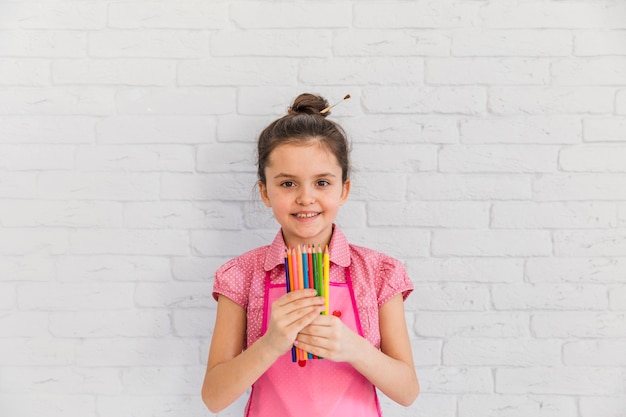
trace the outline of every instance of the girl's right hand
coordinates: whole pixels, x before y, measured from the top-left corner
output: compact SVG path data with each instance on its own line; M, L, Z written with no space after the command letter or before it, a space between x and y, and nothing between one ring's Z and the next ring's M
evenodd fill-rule
M303 328L307 326L324 310L325 304L324 298L317 296L316 290L312 289L304 289L287 293L272 303L270 317L267 331L263 337L267 340L268 345L280 355L284 354L288 350L292 347L297 335Z

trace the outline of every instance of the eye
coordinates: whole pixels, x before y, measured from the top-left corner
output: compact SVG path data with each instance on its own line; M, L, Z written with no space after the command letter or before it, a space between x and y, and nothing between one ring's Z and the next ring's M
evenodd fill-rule
M318 180L317 182L317 186L322 187L326 187L330 185L330 182L329 182L325 180Z
M296 184L292 181L285 181L281 183L280 186L286 188L294 187L295 185Z

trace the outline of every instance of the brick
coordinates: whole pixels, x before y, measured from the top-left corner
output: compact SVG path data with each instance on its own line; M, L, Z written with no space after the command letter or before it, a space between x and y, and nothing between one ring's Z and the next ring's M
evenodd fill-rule
M50 57L59 58L84 57L87 53L87 33L77 30L73 31L57 30L53 31L45 30L5 30L0 32L0 48L5 56L22 57L32 58L33 57ZM43 63L43 60L37 60Z
M60 59L52 62L52 80L55 85L126 85L149 86L169 86L175 83L176 77L176 69L175 62L166 59L119 58L115 59Z
M31 367L5 367L3 371L4 384L0 380L0 388L3 393L28 394L35 398L51 395L81 395L96 392L109 395L121 393L119 371L115 369L46 367L41 368Z
M383 88L371 87L363 87L362 104L366 112L379 113L409 113L428 114L432 113L453 114L482 114L487 108L487 96L485 88L465 86L451 87L447 86L437 87L392 87Z
M590 230L588 231L565 231L555 232L554 237L555 254L558 256L570 256L574 257L579 256L589 257L600 256L623 256L626 252L626 231L622 230Z
M74 312L66 313L51 313L50 318L50 331L53 336L58 337L84 338L123 337L135 338L148 337L164 337L170 334L171 324L168 311L162 310L140 310L106 311L91 312L82 310L78 315Z
M459 122L460 138L461 143L492 143L547 144L576 144L582 142L582 121L576 117L548 115L532 116L521 116L482 118L463 119Z
M96 127L98 142L108 144L138 143L147 144L187 144L204 143L214 135L215 129L215 122L210 118L198 116L114 116L99 121Z
M546 85L550 80L550 67L547 61L530 58L472 58L430 58L425 60L425 75L424 80L427 85ZM463 67L463 71L458 70Z
M425 285L425 284L416 285L414 293L410 298L405 301L406 308L421 311L484 311L490 309L490 296L489 289L485 286L466 284L451 284L447 283L442 285L432 284Z
M50 171L40 175L38 187L38 194L40 198L61 200L66 199L76 199L132 201L155 200L159 194L159 181L158 174L152 173L85 173Z
M491 372L488 368L476 367L470 367L466 368L458 367L439 367L437 368L428 368L420 369L420 391L426 393L451 394L467 394L471 393L476 394L493 392L493 380Z
M247 232L243 241L241 231L233 230L211 230L199 232L191 232L191 246L193 255L210 256L235 257L249 250L271 243L277 231L274 229L268 231L254 230Z
M616 94L616 114L626 114L626 90L618 90ZM623 124L623 119L608 120L612 124L612 128L617 130L624 129ZM626 134L622 133L619 138L614 138L613 140L623 141ZM600 126L596 126L596 129L602 127Z
M161 183L161 199L166 200L189 200L193 201L214 199L216 196L220 196L221 201L246 201L250 199L250 191L256 182L256 175L249 173L221 174L197 174L193 175L189 174L163 173Z
M446 395L435 394L431 394L422 391L419 396L420 400L415 402L409 409L410 411L415 413L415 415L436 415L439 417L456 417L456 404L450 401ZM402 406L385 396L384 393L379 393L379 400L382 410L385 410L387 414L394 416L401 416L407 412L407 408Z
M559 153L559 164L562 170L566 171L585 172L626 172L626 145L616 146L594 145L580 145L582 146L569 147L561 149Z
M15 285L8 283L0 283L0 310L7 310L14 309L17 304L17 298L15 290Z
M74 363L74 347L75 341L52 338L48 335L42 335L34 337L18 338L4 337L0 346L0 364L4 369L10 367L29 367L72 366ZM43 320L47 322L47 314L42 314ZM22 313L27 315L38 314L40 313ZM45 349L41 348L45 345Z
M481 228L488 227L489 221L489 206L479 202L414 202L408 203L372 202L367 205L367 217L369 226L411 226L457 228Z
M51 87L49 88L8 88L0 91L0 113L4 114L27 115L79 115L92 116L107 115L114 112L114 92L104 88L78 87Z
M90 171L125 172L144 172L148 173L154 171L181 172L192 172L194 165L194 151L191 146L183 145L154 145L148 144L144 145L121 144L115 145L81 146L77 148L75 157L76 169L83 172Z
M56 255L64 253L68 250L68 231L62 229L40 228L36 229L32 228L5 228L0 236L0 254L5 255Z
M563 202L545 202L541 203L527 202L495 202L491 210L491 228L536 229L579 229L608 228L613 227L617 224L616 213L616 207L613 203Z
M531 367L525 368L496 369L495 377L496 392L507 394L542 394L565 395L617 395L623 386L621 371L617 369L582 367L573 368L555 367Z
M391 256L399 259L403 259L411 257L421 257L428 256L430 235L427 231L416 228L397 228L387 229L384 234L380 232L385 228L352 229L344 231L352 244L364 246L383 252ZM400 246L398 242L405 242Z
M626 57L598 57L596 58L566 58L555 61L551 63L551 83L555 85L622 85L626 84Z
M104 396L98 400L98 417L114 417L124 413L137 417L145 417L166 415L174 410L188 416L207 414L207 409L203 402L198 400L198 394L194 395L185 396L179 395L135 395L113 396ZM236 415L244 414L245 404L240 404L241 399L229 407L227 412Z
M18 282L33 281L49 281L54 279L56 275L54 258L46 256L34 255L25 255L22 254L9 256L3 255L0 259L0 281L14 281Z
M626 341L617 339L613 340L609 339L600 340L582 340L565 343L563 347L563 357L565 365L576 366L596 366L617 367L626 365Z
M50 65L48 61L40 59L1 58L0 59L0 86L44 86L48 84L50 79Z
M187 255L189 251L189 238L188 233L181 231L157 230L104 229L75 230L70 235L70 249L73 254L94 254L147 255Z
M143 29L147 28L168 29L220 29L229 26L229 2L206 2L191 0L186 0L173 3L165 1L145 1L121 2L108 5L108 26L115 28L124 28Z
M146 87L137 87L117 90L115 99L117 114L124 115L179 115L183 116L202 115L230 114L235 111L237 94L235 88L204 88L200 87L190 88L178 88L160 87L156 88Z
M609 289L609 307L613 310L626 310L626 286L622 286L618 287Z
M1 222L4 226L15 227L120 227L122 223L122 204L111 202L65 201L19 200L6 200L0 207L0 214Z
M36 170L70 170L74 168L74 163L75 147L67 145L37 145L31 144L19 145L15 144L11 145L0 145L0 169L11 171Z
M604 417L620 417L623 413L624 409L626 409L626 399L623 395L613 398L602 396L597 397L589 396L581 397L580 402L580 413L581 417L592 417L600 415Z
M485 417L523 417L531 415L546 417L560 417L568 415L572 416L577 414L577 405L574 398L551 396L505 395L493 394L485 394L483 395L467 395L459 399L458 407L459 411L458 417L471 417L479 415Z
M438 256L449 255L458 256L549 256L552 252L552 242L550 233L543 231L519 231L511 230L503 231L493 230L489 231L477 230L435 230L433 234L432 247L432 253Z
M384 85L411 84L409 85L421 84L424 78L423 62L421 58L397 58L381 57L356 58L336 58L332 60L305 60L300 63L299 70L299 79L306 84L321 85L365 85L369 86L379 84L384 80Z
M424 30L390 30L386 29L376 30L370 30L351 29L347 30L335 31L333 35L333 54L338 57L351 56L359 57L368 56L380 57L385 56L448 56L450 53L451 35L444 32L439 32Z
M583 119L583 132L584 140L588 142L624 142L626 139L626 121L622 118L595 118L591 119Z
M144 338L100 338L96 339L85 339L76 344L76 365L88 367L127 367L150 366L179 366L196 365L198 361L198 348L197 341L188 339ZM175 356L171 352L176 352Z
M571 54L573 42L571 33L566 30L544 30L538 31L534 30L518 29L486 30L480 27L480 30L473 29L456 31L452 33L451 55L455 56L518 57L544 57L567 56Z
M264 28L295 28L299 29L312 28L323 28L350 27L352 19L352 5L348 2L310 4L310 3L297 4L287 3L269 3L261 1L238 3L231 4L230 13L231 18L236 25L245 29Z
M171 260L172 265L171 268L174 279L178 281L200 281L205 282L210 279L218 268L220 266L227 261L227 259L217 258L182 257L176 257ZM206 284L212 288L212 282Z
M169 260L163 257L155 256L130 256L108 255L80 256L66 256L60 257L57 261L56 266L59 281L66 282L134 282L169 281L172 275Z
M198 387L202 385L205 367L196 366L184 367L186 368L170 367L132 367L121 370L121 383L125 393L139 396L160 394L161 395L190 395L197 394Z
M437 169L437 159L438 147L434 145L416 145L362 144L351 152L352 163L355 168L369 171L380 172L399 172L406 173L428 171L433 171Z
M211 55L216 57L227 56L241 56L314 57L324 58L330 54L332 46L332 35L330 31L316 29L312 30L303 29L295 31L275 30L236 30L220 31L212 34L210 42Z
M557 285L546 284L528 285L495 284L492 288L493 307L498 310L605 310L608 306L607 290L604 285L567 285L563 284Z
M425 282L459 282L480 283L503 282L522 282L524 274L524 265L521 260L494 258L469 258L447 257L443 258L408 259L406 263L407 272L414 283Z
M196 308L198 309L180 309L174 312L172 319L174 334L180 337L211 337L213 333L213 327L206 324L215 323L215 310L209 310L207 315L207 309Z
M614 89L607 87L592 87L584 86L575 88L566 86L550 87L494 87L489 90L489 108L492 113L503 115L510 115L529 114L533 115L548 114L599 114L614 113Z
M417 3L394 2L393 7L383 2L368 2L354 4L354 26L358 28L439 28L457 28L478 25L480 8L477 4L454 1L450 2L443 2L430 1Z
M574 33L574 54L578 56L622 55L626 55L626 31L622 30L601 30L591 30L579 31Z
M107 4L88 2L53 2L40 4L32 2L7 2L3 7L3 14L12 18L0 20L0 29L13 29L17 28L32 29L94 30L104 28L106 24Z
M584 174L555 175L546 175L533 179L533 196L536 201L552 201L569 200L574 201L597 200L622 200L626 198L626 176L622 174Z
M61 143L91 143L95 141L95 129L96 119L91 117L81 116L24 116L21 115L17 116L0 116L0 143L40 143L44 144Z
M67 282L65 283L36 283L26 284L18 287L18 302L21 310L60 311L70 311L117 310L131 308L133 304L132 298L134 286L130 283L93 283Z
M436 340L423 340L411 340L411 344L415 365L420 366L440 366L441 364L442 341Z
M535 258L528 259L526 269L526 274L530 282L545 283L565 283L569 282L574 283L614 283L623 282L626 275L626 258L609 258L605 257L591 258L579 257L581 258Z
M459 133L456 125L457 119L453 116L432 117L426 116L413 116L409 115L397 116L392 115L380 116L369 114L365 116L347 118L341 121L342 126L348 133L349 138L354 138L353 142L358 139L359 144L372 144L431 143L436 144L457 143L459 139Z
M598 312L570 311L572 312L558 312L534 313L531 319L531 330L536 337L542 338L626 338L626 314Z
M359 172L353 173L350 195L350 200L361 201L394 201L401 200L404 196L406 192L406 178L402 177L395 173L377 173L369 172L364 168Z
M257 140L257 136L267 125L273 121L273 118L268 116L252 116L248 115L233 114L231 115L217 116L217 130L216 141L227 143L239 142L248 143L252 150L253 144Z
M445 342L443 349L443 363L448 366L512 366L516 367L549 366L559 365L561 361L561 341L550 340L518 339L462 338L454 338Z
M527 338L529 334L529 318L528 314L517 312L418 312L412 330L418 335L424 337L443 338L460 337L511 338Z
M170 283L138 283L135 289L135 304L139 307L164 308L179 308L183 309L190 308L205 308L210 306L214 306L211 290L207 283L183 282Z
M223 228L227 224L239 225L241 213L236 204L223 203L185 202L187 201L178 202L144 203L126 203L124 211L124 223L126 227L148 229L196 229Z
M509 29L522 28L549 29L549 28L570 29L578 28L593 29L623 28L623 20L618 17L623 16L626 9L624 5L618 2L605 4L580 2L569 0L550 3L533 2L514 3L506 2L490 4L480 10L484 27Z
M90 32L88 39L88 49L90 57L120 58L124 57L135 58L161 58L194 59L204 58L211 52L209 43L210 33L206 31L174 30L146 30L118 30Z
M205 60L181 61L178 66L177 80L179 85L184 86L241 86L264 85L295 85L297 80L297 64L294 60L283 58L249 57L234 57L230 58L217 58Z
M532 198L530 179L519 176L503 175L499 174L483 175L441 174L415 174L408 179L407 190L408 201L421 200L494 200L527 199Z
M0 326L3 338L22 338L45 337L49 335L48 328L48 317L47 313L19 311L14 310L0 313ZM21 309L21 301L20 306Z
M96 406L96 398L91 395L35 395L29 393L27 394L0 394L0 402L3 406L3 411L12 416L21 417L37 415L45 415L49 417L60 417L70 415L79 415L83 417L97 417Z
M439 153L439 168L440 172L482 173L486 172L501 173L532 173L555 172L557 168L558 154L559 148L554 146L536 145L491 145L450 146L442 148Z
M219 144L201 145L196 148L197 160L196 167L198 172L210 172L214 173L225 172L252 172L256 163L253 147L248 144L223 144Z

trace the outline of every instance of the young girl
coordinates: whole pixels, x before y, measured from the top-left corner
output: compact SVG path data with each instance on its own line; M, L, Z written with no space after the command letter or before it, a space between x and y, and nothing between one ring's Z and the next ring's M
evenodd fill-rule
M326 119L330 107L324 98L302 93L295 101L287 114L270 124L261 134L258 141L258 183L262 200L272 211L281 228L271 245L258 248L229 261L216 271L213 295L218 303L216 320L202 392L203 401L212 412L220 412L253 386L246 408L245 416L354 416L365 417L382 415L376 393L376 387L394 401L408 407L419 393L402 302L414 288L400 262L379 252L350 244L334 222L340 206L346 201L350 191L348 145L344 132L339 125ZM330 315L319 315L325 308L325 300L311 288L286 293L284 257L286 248L304 244L328 246L330 254ZM294 345L323 359L292 363L291 350Z

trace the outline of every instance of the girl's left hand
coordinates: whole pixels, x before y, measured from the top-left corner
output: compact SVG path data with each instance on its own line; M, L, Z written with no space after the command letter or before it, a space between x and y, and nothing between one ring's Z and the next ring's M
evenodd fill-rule
M321 315L309 325L302 330L297 336L295 345L304 350L318 356L337 362L346 362L353 358L358 349L359 342L364 340L344 324L341 319L332 315Z

